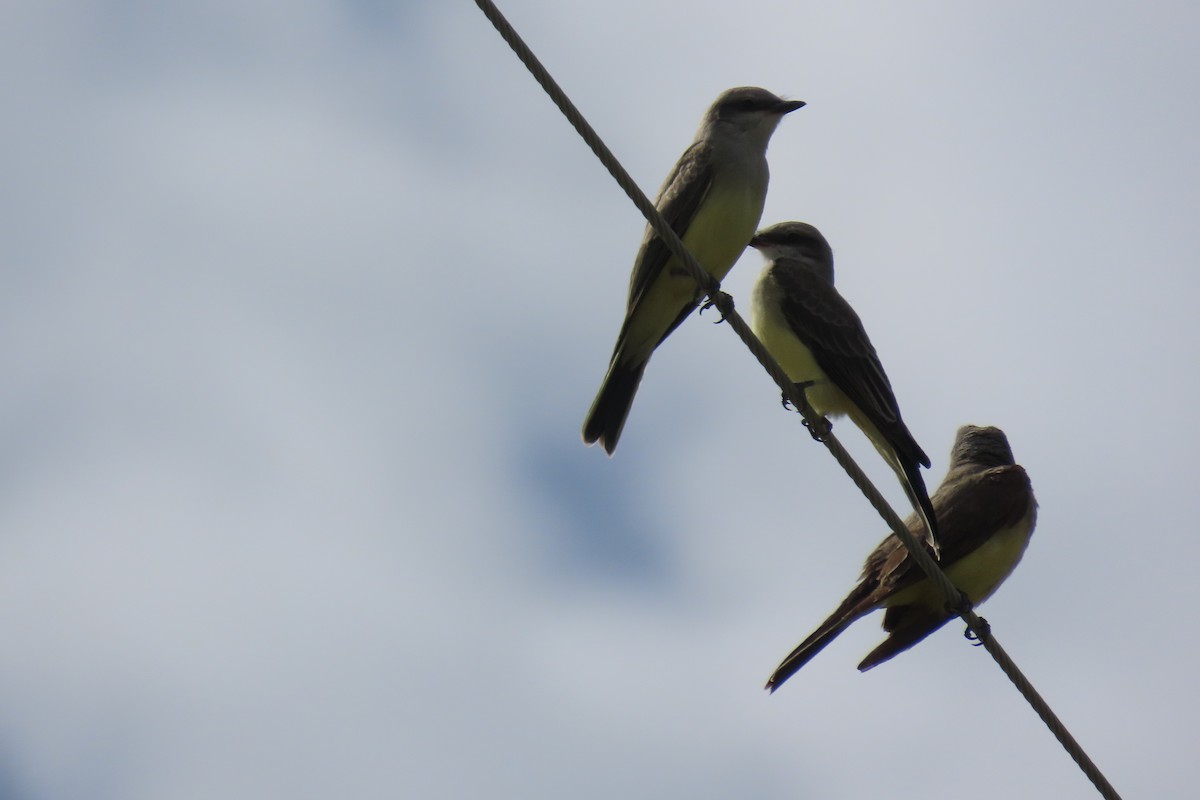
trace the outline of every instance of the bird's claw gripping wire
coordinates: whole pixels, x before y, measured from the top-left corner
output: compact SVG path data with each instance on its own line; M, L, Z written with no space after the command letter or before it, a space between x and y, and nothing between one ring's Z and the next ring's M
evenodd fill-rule
M700 307L699 314L702 315L704 311L717 306L721 316L714 324L719 324L726 321L725 312L726 308L733 309L733 297L724 292L716 292L707 299Z
M806 389L816 384L810 380L797 382L793 384L796 391L803 395ZM789 399L786 392L781 392L781 403L784 409L789 411L793 410L793 405Z
M980 646L984 644L990 635L990 625L985 618L979 617L979 629L978 633L970 627L967 627L964 632L964 638L971 642L973 646Z
M815 424L811 423L805 418L802 423L815 441L824 442L826 436L830 431L832 426L827 418L821 417L819 422ZM796 391L803 395L806 389L813 386L815 381L800 381L794 384ZM796 410L788 397L785 391L781 396L781 404L785 410Z
M807 420L803 420L802 423L815 441L824 443L826 435L831 431L831 425L827 418L822 418L817 424L812 424Z

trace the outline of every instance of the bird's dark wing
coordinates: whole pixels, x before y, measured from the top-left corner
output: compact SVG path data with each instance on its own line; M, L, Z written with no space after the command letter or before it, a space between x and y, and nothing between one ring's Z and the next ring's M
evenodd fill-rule
M673 230L682 238L710 190L713 180L713 161L711 145L702 141L693 144L681 157L659 191L655 204ZM651 227L647 226L644 238L636 258L631 280L627 311L632 312L644 293L659 275L671 256L669 249Z
M860 582L824 622L798 645L793 650L777 667L766 683L766 688L773 692L806 664L855 621L876 608L871 599L874 585L865 580Z
M772 276L782 289L781 311L795 335L809 348L821 369L871 421L892 444L902 458L928 466L929 460L902 422L897 401L883 367L858 315L832 284L803 261L776 258Z
M947 478L931 499L941 525L943 570L970 554L995 533L1019 522L1035 504L1028 476L1020 466L1008 465L964 472ZM827 620L789 654L768 681L767 688L774 691L854 621L882 605L888 597L922 580L925 576L896 536L890 534L867 558L859 583ZM910 605L888 607L883 626L891 635L860 663L859 670L869 669L909 648L945 624L953 615L941 608ZM914 513L905 522L910 532L932 556L930 545L922 540L923 525Z

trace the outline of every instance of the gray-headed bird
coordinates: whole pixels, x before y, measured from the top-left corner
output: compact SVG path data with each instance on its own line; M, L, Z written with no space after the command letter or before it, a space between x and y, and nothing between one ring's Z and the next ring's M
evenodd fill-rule
M938 525L920 469L931 462L905 425L890 382L859 317L834 286L833 253L827 241L814 226L801 222L782 222L759 231L750 242L768 261L752 293L752 329L792 380L803 387L809 404L819 416L847 415L860 428L897 475L910 500L925 522L925 537L938 552Z
M931 499L941 525L942 559L940 565L952 582L976 605L988 598L1014 569L1023 556L1035 526L1037 505L1027 473L1016 463L1004 432L994 427L963 426L958 432L952 450L949 470ZM946 608L946 598L918 567L895 534L889 535L868 557L858 584L830 617L786 657L765 685L772 692L816 655L853 622L879 608L886 608L882 625L889 636L859 664L858 670L868 670L920 642L956 615ZM906 521L909 531L918 536L922 525L914 513Z
M787 101L759 87L740 87L724 91L707 111L694 142L680 158L657 195L656 206L699 263L717 280L723 280L753 235L762 215L768 184L767 145L782 116L805 105L802 101ZM582 433L585 444L600 442L609 455L614 452L644 371L655 348L694 310L704 293L648 225L632 273L626 316L617 339L605 379L587 415Z

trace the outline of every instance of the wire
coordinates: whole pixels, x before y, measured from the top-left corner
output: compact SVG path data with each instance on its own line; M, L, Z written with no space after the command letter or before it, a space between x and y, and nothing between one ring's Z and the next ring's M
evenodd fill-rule
M674 256L683 264L721 314L780 388L787 400L801 413L818 440L823 443L906 548L913 559L946 597L948 607L958 614L1103 797L1107 800L1121 800L1120 796L1057 716L992 635L990 625L975 613L966 595L955 586L917 540L833 434L826 420L815 414L801 390L790 379L736 310L733 298L721 290L720 283L700 265L653 204L637 185L580 112L491 0L475 0L476 4L643 215Z

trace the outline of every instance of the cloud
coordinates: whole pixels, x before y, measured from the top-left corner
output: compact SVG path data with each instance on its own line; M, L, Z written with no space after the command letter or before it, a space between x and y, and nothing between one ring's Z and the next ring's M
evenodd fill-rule
M1090 787L986 658L951 625L882 670L859 676L853 667L881 633L862 621L772 698L758 688L772 667L840 598L884 530L725 328L690 319L655 357L615 459L580 445L577 430L609 356L642 223L471 4L326 3L299 8L211 2L180 9L140 3L18 5L0 36L10 146L0 158L0 223L8 264L0 297L0 637L0 759L11 796L166 797L254 794L395 796L827 795L956 792L994 798L1052 786L1055 797L1091 797ZM955 428L966 421L1004 426L1042 501L1040 528L1020 571L984 609L1001 639L1123 792L1178 786L1163 740L1184 741L1190 647L1158 619L1188 601L1195 358L1191 251L1196 109L1185 89L1196 64L1188 8L1150 16L1134 9L806 7L688 5L658 2L562 10L514 1L505 11L648 192L655 189L719 89L751 82L809 101L771 143L773 182L765 219L810 218L832 239L840 283L875 339L910 424L940 472ZM847 441L898 506L903 497L869 446ZM759 267L751 253L726 283L740 301ZM982 753L990 765L1022 765L981 783ZM1129 737L1130 721L1162 736Z

